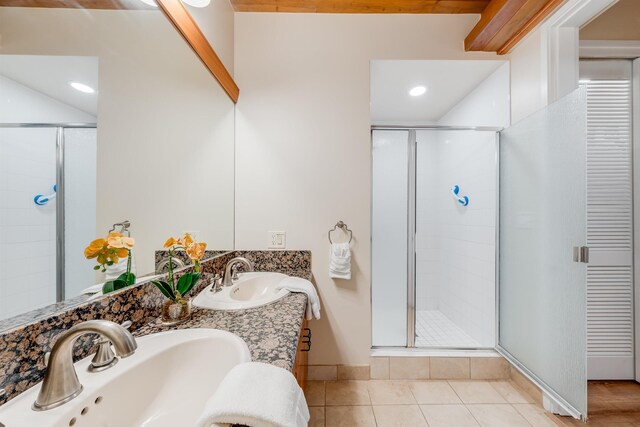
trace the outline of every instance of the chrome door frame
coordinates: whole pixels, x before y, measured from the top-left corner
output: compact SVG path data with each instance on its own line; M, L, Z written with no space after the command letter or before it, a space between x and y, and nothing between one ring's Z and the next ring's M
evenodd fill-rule
M407 261L407 345L402 347L371 346L372 349L386 349L391 350L400 348L409 349L461 350L465 351L482 350L493 350L498 346L499 330L499 270L498 266L499 256L499 149L500 132L505 128L480 126L476 127L431 125L414 126L394 125L372 125L370 130L371 134L371 150L373 146L373 132L377 130L395 130L408 132L408 177L408 202L407 211L408 223L407 230L408 234ZM415 347L416 300L415 261L416 252L415 248L416 230L416 195L417 141L416 130L457 131L480 131L495 132L496 156L495 162L496 180L496 204L495 223L496 231L495 254L495 305L496 347L459 348L455 347ZM371 325L373 317L373 289L371 289L370 300L371 314ZM370 182L373 182L373 156L371 155L370 163L371 167L371 175ZM373 232L370 236L370 257L373 251ZM370 265L370 277L373 277L373 265ZM370 218L373 218L373 205L371 205ZM373 338L373 329L370 333L370 343ZM370 189L370 198L373 194L373 185Z

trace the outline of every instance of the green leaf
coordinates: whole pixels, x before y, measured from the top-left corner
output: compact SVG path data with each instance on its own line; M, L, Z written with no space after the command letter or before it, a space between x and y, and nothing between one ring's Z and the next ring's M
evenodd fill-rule
M127 274L126 272L122 274L115 280L120 280L124 281L129 285L131 285L135 283L136 278L134 274L133 273L129 273Z
M166 282L162 281L152 281L152 282L163 294L163 295L169 299L173 300L177 299L174 292L170 285Z
M177 288L178 291L183 297L189 288L190 289L192 281L193 278L192 273L187 273L180 277L178 281Z
M178 284L178 288L180 293L183 297L187 295L195 286L199 280L201 275L200 273L187 273L184 277L188 275L191 278L187 286L183 288L180 287L180 281Z
M108 281L104 283L102 288L103 294L105 294L113 292L115 290L114 285L114 281Z
M129 283L125 281L120 279L117 279L113 281L114 285L113 286L114 290L118 290L129 286L131 285Z

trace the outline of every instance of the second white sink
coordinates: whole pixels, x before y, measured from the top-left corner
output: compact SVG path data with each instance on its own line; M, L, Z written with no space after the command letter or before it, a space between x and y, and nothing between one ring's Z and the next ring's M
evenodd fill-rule
M194 298L193 305L203 308L222 310L236 310L257 307L272 303L282 298L290 292L284 289L276 290L277 285L289 276L281 273L269 272L251 272L240 274L238 280L233 285L222 288L222 290L216 293L211 292L212 285L210 285Z

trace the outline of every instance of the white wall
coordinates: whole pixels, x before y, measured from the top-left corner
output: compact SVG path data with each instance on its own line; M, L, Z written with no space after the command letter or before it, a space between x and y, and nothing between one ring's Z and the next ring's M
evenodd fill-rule
M139 274L154 271L154 250L161 248L168 235L199 230L199 238L207 242L212 249L233 247L234 106L219 85L160 11L123 11L17 8L0 8L2 26L2 45L0 53L99 56L97 219L96 235L105 235L113 223L130 219L132 236L136 239L135 255ZM87 260L87 269L94 264Z
M324 306L322 320L313 323L314 347L309 358L312 364L367 364L371 342L370 297L370 173L371 151L369 97L369 62L374 59L496 59L492 53L464 53L463 40L478 19L478 15L358 15L237 13L235 17L235 78L242 91L236 110L236 246L241 249L266 247L267 230L286 230L288 249L312 249L314 275ZM353 279L349 281L331 281L328 276L328 242L326 233L338 220L344 220L354 232L353 253Z
M228 71L233 77L234 71L234 12L229 0L212 0L208 6L203 8L194 7L184 3L189 12L221 60Z
M538 28L527 36L510 54L511 72L511 123L515 123L546 106L548 101L548 68L546 30L542 28Z
M0 128L0 319L5 318L55 302L56 290L56 199L43 206L36 206L33 198L38 194L50 194L56 181L56 129ZM17 83L0 75L0 116L3 123L80 122L95 122L94 117Z

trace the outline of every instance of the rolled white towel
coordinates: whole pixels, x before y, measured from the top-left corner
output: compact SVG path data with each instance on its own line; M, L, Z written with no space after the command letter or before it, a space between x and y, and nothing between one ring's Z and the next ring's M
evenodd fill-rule
M208 427L218 424L239 424L254 427L307 427L310 416L309 411L302 391L298 385L294 376L287 370L269 364L254 362L250 362L237 365L226 375L215 394L207 402L205 409L196 423L197 427Z
M308 280L296 277L288 277L280 282L276 287L276 290L285 289L294 292L305 293L307 296L306 319L310 320L313 318L320 319L320 311L321 309L319 297L315 288L312 283Z
M349 243L345 242L346 243L337 243L331 244L330 252L329 275L331 278L346 279L351 279L351 255Z
M105 275L105 280L107 281L114 280L122 274L126 272L128 259L125 257L119 259L118 263L112 265L107 267ZM131 273L136 274L136 270L135 257L132 257L131 264Z

